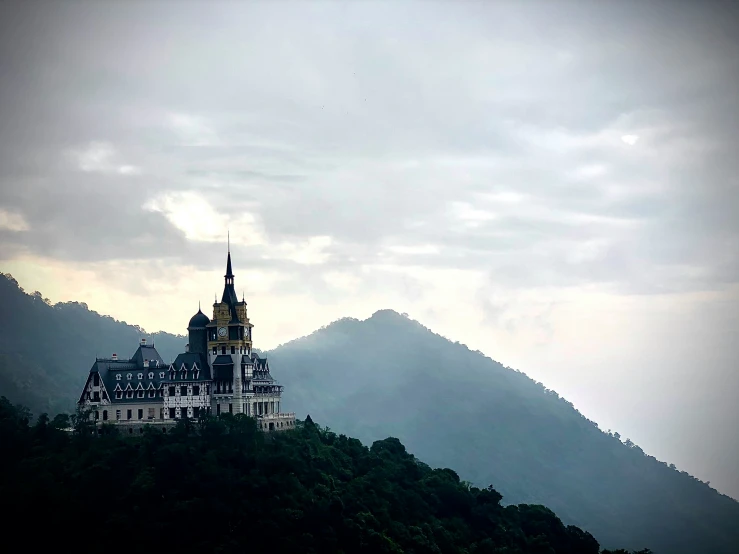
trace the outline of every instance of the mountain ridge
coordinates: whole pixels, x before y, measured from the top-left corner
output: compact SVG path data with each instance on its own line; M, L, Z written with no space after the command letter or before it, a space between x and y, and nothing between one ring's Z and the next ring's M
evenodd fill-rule
M739 503L683 472L679 472L645 454L637 445L623 443L617 436L604 433L565 399L525 375L459 343L452 342L405 315L383 308L364 320L346 317L267 351L277 379L287 386L284 409L311 416L348 436L355 436L366 444L390 436L398 437L409 450L432 466L453 468L464 479L484 487L492 484L503 494L505 503L543 504L554 510L563 521L591 532L605 547L650 548L656 553L707 551L729 554L739 543L739 532L731 527L739 518ZM60 303L52 306L38 293L27 295L11 276L0 277L0 297L4 308L0 323L0 392L15 402L27 404L37 413L71 409L96 351L127 353L135 348L143 329L99 314L78 303ZM157 347L165 361L184 349L186 337L155 333ZM31 336L41 328L47 333L47 352L38 353Z

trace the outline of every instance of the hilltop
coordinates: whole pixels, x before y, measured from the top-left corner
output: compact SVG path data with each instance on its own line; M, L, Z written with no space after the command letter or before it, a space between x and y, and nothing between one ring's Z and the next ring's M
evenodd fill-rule
M255 420L242 414L205 417L197 422L183 420L168 434L148 428L142 436L119 435L115 426L106 426L101 437L92 436L85 420L76 418L74 436L60 430L61 418L50 421L42 416L32 427L24 410L9 403L0 397L0 442L11 447L1 461L0 494L15 504L3 521L8 528L23 528L29 515L41 505L51 516L39 524L55 549L79 552L98 551L101 543L112 552L154 551L354 553L481 554L599 554L599 544L590 534L572 526L567 526L548 509L537 505L501 506L501 497L493 487L473 488L449 468L433 469L408 452L395 437L374 442L369 449L357 440L319 428L308 418L301 428L270 435L259 432ZM116 500L90 515L83 537L68 531L79 525L79 516L112 494Z
M461 477L479 487L494 486L503 496L503 504L542 504L553 510L564 523L590 531L604 547L652 548L656 553L734 552L739 544L739 504L684 472L672 468L615 435L602 432L567 401L526 376L460 344L451 342L416 322L389 310L380 311L367 320L345 319L268 352L271 364L288 390L282 409L309 414L339 433L356 437L367 444L393 435L414 454L433 467L452 467ZM98 314L77 303L50 305L38 294L25 294L11 277L0 278L0 394L30 407L34 413L72 410L96 353L133 352L143 329ZM153 335L158 351L168 361L183 349L187 338L161 333ZM46 347L38 351L36 337L40 329L44 334Z
M399 438L414 453L432 465L447 465L475 484L493 483L508 503L542 503L555 511L565 522L589 530L604 546L638 548L647 545L657 553L735 552L739 544L739 503L691 476L651 457L635 444L605 432L577 411L570 402L523 374L430 331L421 324L390 310L381 310L366 320L344 319L269 352L270 359L291 391L284 404L298 413L309 412L339 432L350 434L367 443L390 434Z

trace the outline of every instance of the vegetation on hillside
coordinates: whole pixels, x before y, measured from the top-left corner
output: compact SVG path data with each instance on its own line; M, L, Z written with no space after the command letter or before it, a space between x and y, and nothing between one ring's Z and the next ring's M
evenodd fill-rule
M77 430L73 435L58 429L69 422L63 415L51 420L43 414L31 425L28 412L1 397L0 402L0 440L5 447L0 462L0 496L13 505L4 518L5 529L24 529L31 514L44 512L43 536L34 538L35 547L45 537L56 550L133 552L138 551L269 552L342 553L526 553L599 554L599 545L591 535L575 527L564 525L549 509L538 505L500 506L501 496L491 487L480 489L465 483L451 469L433 469L411 456L397 439L387 438L365 448L360 441L322 429L309 420L298 430L266 435L258 430L254 419L241 415L181 422L168 434L148 429L140 436L120 436L111 425L102 436L91 435L85 418L72 418Z
M284 410L313 414L338 432L358 438L366 445L389 435L398 437L409 450L432 466L449 467L480 488L492 483L508 503L541 504L553 509L564 522L589 531L606 547L651 547L657 554L732 553L739 549L739 504L696 479L647 455L638 446L614 433L605 433L575 410L570 403L527 376L435 334L418 323L391 311L382 311L365 321L346 319L268 353L275 377L288 388L283 404ZM50 305L39 295L26 295L10 276L0 277L0 394L31 407L33 413L71 411L95 357L115 352L133 354L142 330L88 310L84 305L73 303ZM166 361L184 349L186 338L158 333L155 345Z
M144 329L89 310L85 303L67 302L52 305L39 291L27 295L11 275L0 273L0 393L27 406L36 413L46 412L54 414L73 410L87 375L97 356L108 357L115 353L122 357L128 357L134 353L142 336L153 342L164 360L173 360L177 353L182 352L187 341L185 337L162 333L147 334Z
M298 414L309 412L338 431L358 438L366 444L389 435L398 437L410 451L433 466L453 467L461 476L479 486L492 483L508 502L546 504L564 521L590 531L604 546L638 548L647 545L659 554L732 553L739 551L739 504L686 473L655 459L629 440L614 433L603 432L562 397L526 376L458 343L453 343L403 315L388 310L379 312L366 320L345 319L267 353L277 376L289 388L283 405Z

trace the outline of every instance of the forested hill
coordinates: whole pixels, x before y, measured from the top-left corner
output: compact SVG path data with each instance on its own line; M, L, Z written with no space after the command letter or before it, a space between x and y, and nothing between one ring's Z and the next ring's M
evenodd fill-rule
M142 328L90 311L86 305L75 302L51 304L39 293L27 294L10 275L0 273L0 393L17 402L27 406L36 414L43 412L54 413L72 410L84 384L84 380L96 356L109 356L114 352L126 358L134 353L142 336L153 342L164 360L173 360L177 353L182 352L187 341L185 337L162 333L146 334Z
M636 548L647 546L663 554L739 553L739 504L692 477L652 458L631 442L605 433L575 410L569 402L522 374L429 331L420 324L391 311L381 311L365 321L345 319L269 352L270 364L287 388L284 406L299 413L309 412L339 432L354 436L367 443L389 435L398 437L413 453L432 465L450 467L477 485L494 484L508 502L544 504L554 510L564 521L590 531L604 546Z
M142 436L119 436L113 427L97 438L79 421L74 436L58 429L67 422L42 417L32 426L23 410L11 405L4 397L0 399L0 440L5 449L0 461L0 496L14 508L5 512L3 522L6 529L28 529L32 515L43 511L42 533L23 539L39 548L79 552L206 552L297 553L536 554L599 554L599 545L592 535L561 522L547 507L531 505L501 507L499 494L492 488L469 487L451 469L433 469L409 454L397 439L387 438L367 448L357 440L321 429L309 420L300 429L265 436L250 417L225 415L196 422L180 421L177 428L166 434L148 429Z
M563 399L521 374L435 334L417 323L391 311L382 311L365 321L346 319L269 352L274 375L286 388L283 408L296 411L300 417L310 413L327 426L367 443L395 435L416 455L433 466L450 467L477 486L492 485L504 495L504 502L542 504L554 510L564 522L588 530L606 547L651 548L658 554L729 553L739 552L739 504L692 477L646 455L639 447L602 432ZM40 295L25 294L11 277L0 277L0 394L30 407L34 413L71 411L96 355L133 354L143 330L98 314L75 302L50 306ZM153 335L157 348L166 361L184 349L186 338L161 333Z

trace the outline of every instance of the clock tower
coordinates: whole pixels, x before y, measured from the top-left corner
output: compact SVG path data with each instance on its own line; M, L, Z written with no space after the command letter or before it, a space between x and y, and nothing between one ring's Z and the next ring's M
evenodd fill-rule
M252 390L251 383L253 370L252 349L252 325L248 319L245 299L239 301L235 291L231 257L229 248L223 294L220 302L215 302L213 306L213 317L206 327L207 337L208 362L213 371L213 395L212 410L214 414L227 413L250 413L248 398Z

